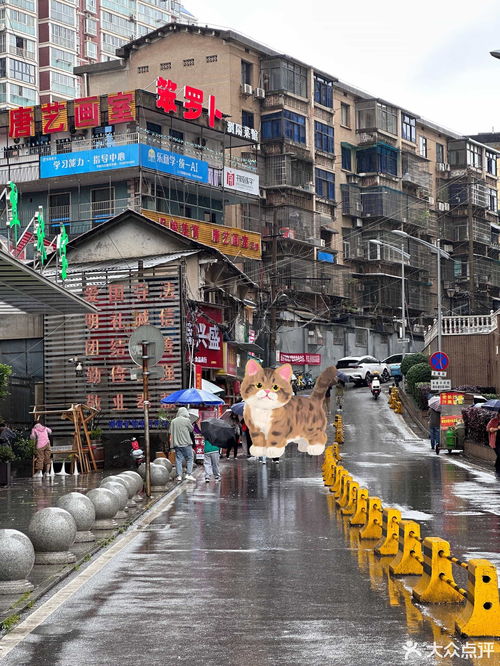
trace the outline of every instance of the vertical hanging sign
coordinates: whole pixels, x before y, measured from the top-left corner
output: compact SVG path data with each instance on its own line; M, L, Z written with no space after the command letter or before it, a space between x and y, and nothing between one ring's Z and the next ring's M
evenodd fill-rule
M64 225L61 225L60 232L57 238L57 249L59 253L60 263L60 274L63 281L67 278L68 261L67 258L67 246L69 239Z
M8 199L10 206L10 215L8 215L7 226L14 229L14 245L17 245L18 235L18 230L20 227L20 220L18 214L18 197L19 199L18 189L15 183L11 181L7 182L8 190Z
M43 265L47 258L47 254L45 244L45 223L43 217L43 210L41 206L40 206L38 211L35 213L36 233L36 249L39 254L41 264Z

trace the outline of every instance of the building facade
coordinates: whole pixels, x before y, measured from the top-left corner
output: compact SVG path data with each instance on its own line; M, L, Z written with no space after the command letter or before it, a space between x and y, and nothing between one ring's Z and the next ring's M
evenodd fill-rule
M5 0L0 9L0 108L34 105L38 103L78 97L80 93L80 80L73 72L74 66L113 59L117 48L130 41L155 29L161 24L177 20L189 23L196 19L176 0L76 0Z

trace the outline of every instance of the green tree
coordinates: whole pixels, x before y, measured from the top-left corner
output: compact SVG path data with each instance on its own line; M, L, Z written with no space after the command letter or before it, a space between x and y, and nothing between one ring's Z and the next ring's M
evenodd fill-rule
M412 353L414 354L409 354L403 357L401 364L401 371L403 376L407 376L407 374L411 367L418 364L427 363L428 365L428 358L425 354L419 353Z
M0 399L5 397L9 394L8 386L9 378L12 373L12 367L4 364L0 364Z
M431 369L427 361L413 365L407 372L406 379L411 392L414 393L415 386L419 383L430 383L431 377Z

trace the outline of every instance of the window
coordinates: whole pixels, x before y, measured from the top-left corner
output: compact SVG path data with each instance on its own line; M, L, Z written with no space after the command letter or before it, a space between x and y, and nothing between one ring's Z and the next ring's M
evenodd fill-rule
M286 110L279 112L262 117L262 139L281 139L285 138L295 142L305 144L306 138L305 117L290 111Z
M93 222L98 223L106 220L114 214L114 201L115 197L114 192L114 187L109 187L105 188L91 189L91 201Z
M75 80L71 77L65 74L57 72L51 72L51 90L56 93L71 97L75 97Z
M128 39L133 39L133 27L129 20L125 18L104 10L101 10L101 27L105 30L116 33Z
M73 68L76 63L75 55L59 49L51 47L50 52L50 63L53 67L67 71L72 73Z
M497 157L495 153L486 150L485 156L486 158L486 172L492 175L495 176L497 175Z
M254 127L254 113L249 111L242 110L242 125L253 129Z
M387 146L379 144L375 147L357 151L357 173L366 173L375 172L386 173L390 175L397 176L397 171L398 151Z
M419 152L420 156L425 157L427 157L427 140L424 136L419 136Z
M241 84L245 84L252 85L252 64L246 61L242 60L241 63Z
M333 201L335 200L335 195L334 174L321 169L315 169L316 191L316 195L322 198L327 199Z
M142 66L138 66L137 68L137 72L140 73L146 73L149 71L149 67L148 65L144 65Z
M126 40L120 38L110 34L103 32L102 35L102 42L101 46L103 52L107 53L114 54L117 48L119 48L127 42Z
M60 224L71 220L71 194L69 193L61 193L49 194L49 221L51 226L58 227Z
M348 240L343 240L343 252L344 260L350 259L350 241Z
M85 0L85 7L86 11L93 12L91 13L96 13L96 0Z
M170 19L168 14L163 11L150 6L138 3L138 17L139 21L149 24L149 25L162 24L168 23Z
M18 31L32 35L36 35L36 18L23 12L11 9L8 16L10 20L9 28L15 31ZM3 21L6 15L2 19Z
M85 20L85 33L92 36L97 36L97 20L93 18L89 17L88 16Z
M329 108L333 108L333 81L324 78L316 74L314 76L314 101L320 104Z
M381 103L377 103L377 112L378 128L382 130L393 134L397 134L397 113L395 109L387 105Z
M50 11L50 15L53 19L71 26L75 26L75 9L56 0L51 0Z
M477 168L481 168L481 149L478 145L467 143L467 165L473 167Z
M12 34L8 36L10 44L9 52L14 54L19 57L34 60L36 59L35 42L31 40Z
M385 131L394 135L398 134L397 119L397 111L395 108L374 100L368 100L357 104L357 124L358 130L380 130Z
M160 70L170 70L171 68L171 62L162 62L164 63L160 63Z
M341 103L341 125L345 127L349 127L351 126L350 119L350 105L345 103Z
M194 58L190 58L188 59L184 59L183 62L183 66L186 67L190 66L194 66Z
M147 121L146 124L146 128L148 133L150 133L154 135L160 135L161 137L162 132L162 128L159 124Z
M402 113L402 138L408 141L415 143L416 141L416 119L408 114Z
M15 59L10 59L10 76L15 79L26 83L35 84L36 80L35 75L35 66Z
M436 162L439 163L445 163L444 145L439 143L436 143Z
M277 91L284 90L303 97L307 97L307 72L306 68L291 62L279 59L275 59L263 63L263 68L264 86L267 91Z
M334 131L333 127L324 124L317 121L315 121L315 149L323 151L329 153L334 153Z
M51 29L52 37L51 41L59 46L71 49L74 49L76 44L76 38L75 31L65 27L54 24L51 24Z
M32 1L34 0L10 0L10 4L20 8L28 11L35 12L36 10L35 2Z
M497 213L498 211L498 202L497 193L496 189L489 188L489 202L488 209L493 212Z
M89 58L93 59L97 59L97 45L94 41L87 40L85 43L86 52L86 56Z
M206 62L209 63L217 62L218 56L216 55L209 55L211 56L206 56Z
M341 163L342 169L350 171L352 170L352 156L351 149L345 146L341 146Z

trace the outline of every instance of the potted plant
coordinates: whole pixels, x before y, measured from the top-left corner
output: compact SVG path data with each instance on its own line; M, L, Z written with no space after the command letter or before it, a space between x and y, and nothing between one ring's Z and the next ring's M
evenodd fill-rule
M96 462L98 468L103 468L104 464L104 449L102 443L102 429L96 426L89 431L89 435L91 440L91 444Z
M15 455L13 451L11 446L7 445L0 445L0 485L9 485L11 477L11 462L15 459Z
M20 435L12 442L12 449L15 457L14 464L15 471L17 476L31 476L32 472L32 463L35 452L35 441L27 437Z

